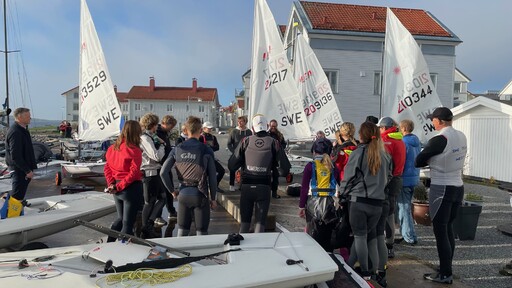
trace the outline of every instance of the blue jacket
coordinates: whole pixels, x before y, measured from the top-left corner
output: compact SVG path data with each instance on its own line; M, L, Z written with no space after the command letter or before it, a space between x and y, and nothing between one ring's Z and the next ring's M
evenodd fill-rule
M420 152L421 148L421 144L417 136L413 134L406 134L402 139L405 144L406 148L406 157L405 164L402 176L403 180L403 186L416 186L419 181L419 175L420 169L415 167L414 163L416 157Z

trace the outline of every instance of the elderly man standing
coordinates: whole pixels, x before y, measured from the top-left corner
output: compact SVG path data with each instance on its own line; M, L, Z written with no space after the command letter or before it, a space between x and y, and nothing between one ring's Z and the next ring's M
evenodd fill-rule
M2 208L6 213L1 218L19 216L22 214L22 202L25 198L26 193L29 184L34 175L33 170L37 168L37 164L32 144L31 136L28 129L31 119L30 109L21 107L14 110L15 123L11 125L7 133L5 142L6 158L6 162L9 168L12 172L12 191L8 193L10 197L14 198L7 207Z
M424 275L424 279L441 283L450 284L453 282L452 271L452 263L455 247L455 242L452 224L462 202L464 194L464 188L462 178L462 171L464 164L467 151L467 140L465 135L452 127L453 114L449 108L443 107L438 107L428 116L432 121L436 131L440 131L438 135L430 139L422 151L416 156L415 166L418 167L430 166L431 183L429 195L429 204L430 216L432 220L440 265L439 273L429 273Z

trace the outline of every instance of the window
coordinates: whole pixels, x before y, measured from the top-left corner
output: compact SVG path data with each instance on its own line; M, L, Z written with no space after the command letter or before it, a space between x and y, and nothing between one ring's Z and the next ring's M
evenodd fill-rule
M73 96L74 99L78 99L79 97L78 91L77 93L76 91L73 95Z
M330 84L332 92L335 94L339 93L338 92L338 83L337 85L338 79L338 71L332 71L334 70L328 71L330 70L324 70Z
M128 111L128 104L123 103L121 107L122 107L122 111Z
M205 105L200 105L199 108L199 112L205 112L204 109L205 111L204 106Z
M189 105L187 103L186 108L186 112L189 112Z
M149 111L153 111L154 104L153 106L152 102L150 105L149 103Z
M376 95L381 95L382 93L382 83L383 79L382 76L382 72L378 71L375 71L374 74L374 89L373 94Z
M76 115L73 115L73 120L71 121L78 121L78 115L74 114Z
M79 104L77 103L73 103L73 111L78 111L79 109Z
M434 87L437 87L437 81L438 75L434 73L431 73L430 75L432 83L433 83Z
M135 121L139 122L141 117L139 116L135 116Z
M462 83L458 82L460 83L454 83L454 93L458 94L461 93L462 93Z
M172 112L173 110L173 105L171 104L167 104L167 110L168 112Z
M141 105L142 104L138 103L134 105L134 110L136 111L140 111L141 109Z

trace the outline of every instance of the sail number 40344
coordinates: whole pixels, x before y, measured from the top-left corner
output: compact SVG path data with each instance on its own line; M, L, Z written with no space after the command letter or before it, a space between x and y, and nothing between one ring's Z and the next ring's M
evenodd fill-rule
M287 69L283 69L283 70L270 74L269 77L270 78L265 81L265 90L269 89L271 86L272 85L285 80L287 73Z
M103 70L93 77L91 81L89 81L82 87L81 88L81 93L82 99L84 99L97 88L101 85L101 83L107 81L107 76L106 74Z
M407 96L400 100L398 104L398 113L402 112L409 107L410 107L421 100L421 98L425 98L428 94L432 94L432 90L430 86L428 84L427 89L426 93L425 90L421 88L421 93L417 92L414 92L411 96Z

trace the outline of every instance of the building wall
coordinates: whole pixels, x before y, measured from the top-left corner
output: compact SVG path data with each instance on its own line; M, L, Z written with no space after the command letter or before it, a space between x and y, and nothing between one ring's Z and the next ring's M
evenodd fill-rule
M506 143L512 143L512 115L507 114L484 106L477 106L466 113L462 113L454 116L453 127L461 131L466 135L468 142L468 155L466 158L466 163L463 174L487 179L492 177L499 181L512 182L512 173L510 173L510 164L512 161L512 151Z

